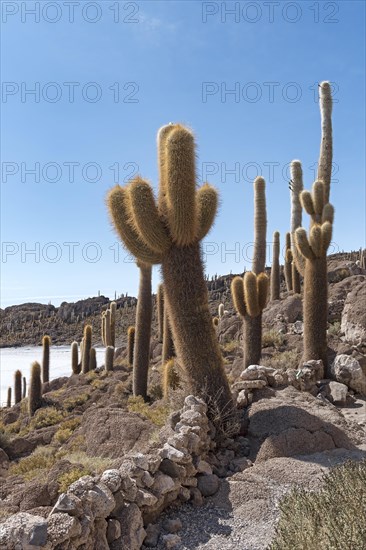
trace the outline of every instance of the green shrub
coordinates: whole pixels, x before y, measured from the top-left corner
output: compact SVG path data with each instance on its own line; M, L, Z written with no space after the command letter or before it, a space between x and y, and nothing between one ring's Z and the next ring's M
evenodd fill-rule
M55 442L56 442L62 445L64 443L70 438L73 432L68 428L63 428L65 429L60 428L55 434L53 438Z
M263 348L270 347L280 348L284 343L285 341L285 336L274 329L271 330L263 333L262 338L262 346Z
M70 485L82 477L86 475L90 475L92 473L85 468L81 467L76 467L76 468L59 476L56 481L59 483L59 494L63 493L67 491Z
M285 370L289 368L297 369L299 364L300 358L300 353L296 350L290 350L281 352L277 351L270 357L262 359L261 364L280 370Z
M30 456L20 459L18 463L11 464L9 470L9 474L14 475L22 475L26 480L30 480L36 477L45 470L48 471L53 466L57 459L54 449L51 447L37 447Z
M59 411L54 407L46 407L37 410L34 415L31 421L30 426L31 429L37 429L57 424L63 420L64 416L63 412Z
M149 419L153 423L158 426L163 426L167 419L170 412L170 408L165 404L155 404L152 406L145 402L144 401L142 396L138 396L134 397L130 396L128 400L128 411L133 412L139 413Z
M74 397L70 397L64 400L63 405L66 410L70 412L71 411L78 406L80 406L86 403L90 397L91 396L87 393L83 393L78 395Z
M274 539L268 550L366 550L366 460L359 462L349 462L333 469L323 477L324 484L320 492L310 492L297 488L292 490L280 503L281 514Z

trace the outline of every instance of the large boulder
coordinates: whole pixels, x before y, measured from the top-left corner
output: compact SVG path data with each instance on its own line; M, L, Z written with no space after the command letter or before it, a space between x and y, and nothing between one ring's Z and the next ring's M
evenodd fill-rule
M341 383L346 385L356 392L366 396L366 369L362 367L357 359L349 355L344 354L340 354L336 356L331 368L331 371L336 380Z
M129 452L140 451L138 452L146 453L151 445L150 439L153 432L156 431L156 426L141 415L116 408L107 407L105 408L92 408L84 413L82 425L86 443L86 451L88 455L113 458L121 458Z
M304 455L335 448L353 449L357 443L361 442L363 435L360 427L355 424L347 423L342 415L334 406L325 404L318 399L307 393L302 393L291 387L276 391L274 397L267 399L262 399L252 404L249 413L249 435L252 439L252 449L258 449L256 460L261 461L276 457Z
M20 549L25 550L40 550L46 544L47 538L47 522L44 518L25 513L19 513L8 518L6 522L0 525L0 548L8 550L16 550Z
M355 344L366 342L366 287L365 280L362 280L356 285L348 295L346 299L342 315L341 325L341 329L345 336L346 341Z
M287 296L284 300L277 301L269 303L267 307L263 313L263 323L272 327L276 320L282 319L288 323L294 323L298 320L302 320L302 301L300 295L295 294Z

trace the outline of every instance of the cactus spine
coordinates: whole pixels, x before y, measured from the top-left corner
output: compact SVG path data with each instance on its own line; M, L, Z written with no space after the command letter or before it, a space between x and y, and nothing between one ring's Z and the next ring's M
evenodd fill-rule
M96 351L94 347L91 347L90 351L89 362L89 371L95 371L96 367L97 369Z
M295 234L296 247L305 265L304 276L304 345L303 362L313 359L321 359L326 369L328 365L327 356L327 326L328 298L327 263L327 250L331 241L334 212L333 206L329 202L329 197L332 157L331 112L332 104L330 86L328 82L322 82L319 89L321 114L322 118L322 143L320 151L318 174L325 179L314 182L311 193L307 191L301 192L301 204L310 216L310 228L308 232L301 227L296 229Z
M195 164L195 147L193 133L179 124L170 124L160 130L158 136L158 155L160 176L158 205L156 205L151 186L141 178L137 178L124 188L117 186L109 192L108 203L112 221L129 251L141 262L152 264L161 263L164 283L164 294L179 362L187 372L192 392L205 397L210 406L221 411L230 409L233 405L231 393L223 366L223 362L208 306L208 294L204 278L200 250L200 241L208 232L213 222L217 207L217 192L207 184L196 190Z
M127 334L127 354L128 362L129 366L133 367L134 358L134 354L135 334L135 327L131 325L128 329Z
M73 374L79 374L81 369L81 365L79 364L78 349L78 342L74 341L71 345L71 356L72 370Z
M163 395L166 400L169 396L169 389L176 390L179 386L180 380L177 368L174 359L171 359L165 363L163 369Z
M20 370L17 370L14 375L14 394L15 404L19 403L21 401L22 397L22 386L21 388L22 382L22 374Z
M273 235L273 256L271 274L271 284L270 288L271 296L271 300L280 300L280 267L279 263L280 245L280 235L277 230Z
M23 400L26 396L26 394L27 386L26 377L23 377L23 381L22 396Z
M38 362L34 362L32 365L31 370L30 382L28 402L28 408L29 416L33 416L36 410L41 407L42 401L42 397L41 368Z
M82 353L82 371L85 375L89 370L90 356L90 352L92 344L92 329L91 325L86 325L84 328L83 346Z
M11 406L12 390L12 388L10 387L8 387L7 394L7 407L10 408Z
M42 368L42 382L44 383L49 382L49 376L50 354L50 345L51 341L49 336L45 335L42 340L43 349Z
M133 365L133 392L134 396L142 396L145 401L147 398L147 392L148 372L150 357L150 340L151 336L152 306L151 281L152 269L151 265L138 262L140 274L140 278L136 317L134 358Z
M114 350L114 347L112 346L107 346L105 352L105 370L108 372L113 371Z
M164 291L163 284L158 285L157 294L157 303L158 325L158 336L159 342L163 342L164 326Z
M291 235L288 231L286 234L286 245L285 249L284 268L284 272L287 292L291 292L293 290L292 271L292 267L293 257L291 249Z
M253 257L252 272L245 272L244 277L235 277L232 282L231 288L234 305L239 314L243 317L244 342L244 367L254 364L258 364L261 356L262 338L262 312L267 302L269 281L267 276L264 272L265 266L266 236L266 228L267 224L266 213L265 190L265 180L261 177L257 177L254 182L255 232L254 259Z

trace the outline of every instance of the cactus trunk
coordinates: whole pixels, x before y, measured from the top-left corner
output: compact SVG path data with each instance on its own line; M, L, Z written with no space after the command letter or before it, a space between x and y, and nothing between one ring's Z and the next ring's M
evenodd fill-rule
M42 370L42 382L44 383L49 382L49 375L50 353L50 337L46 335L47 336L44 336L42 341L43 345L43 349Z
M326 256L312 260L306 260L304 283L304 347L303 362L315 359L315 360L322 359L325 370L327 367L327 321L328 311L327 292L328 286L325 281L327 280L327 263Z
M24 399L26 397L26 393L27 387L26 377L23 377L23 381L22 398Z
M163 326L163 340L162 357L162 361L163 365L170 359L175 355L174 349L174 345L172 335L168 312L167 310L167 306L165 303L164 310L164 315L163 317L164 321Z
M244 369L251 365L256 365L260 364L262 341L262 314L260 314L256 317L252 318L246 313L243 319L243 330L244 328L243 341Z
M208 294L203 275L203 268L198 244L180 248L173 245L163 259L162 268L164 278L165 298L168 304L168 309L178 361L188 374L192 392L203 396L212 400L222 413L229 412L232 406L232 398L228 382L224 371L223 360L213 325L208 305Z
M131 325L128 329L127 334L127 354L128 364L131 368L133 366L134 356L135 335L135 327Z
M11 406L12 389L11 387L8 387L7 396L7 407L10 408Z
M279 263L280 243L280 237L279 232L276 231L273 236L273 256L271 274L271 300L280 300L280 267Z
M296 265L294 261L292 264L292 284L293 290L295 294L301 294L301 289L300 274L296 267Z
M151 278L152 269L151 265L139 263L140 276L139 290L136 317L136 323L135 344L133 368L133 392L134 396L142 396L145 401L147 397L147 390L148 372L150 356L150 343L151 333L152 311Z
M15 371L14 380L14 394L15 404L19 403L21 401L22 397L22 387L21 389L22 381L22 374L20 370Z
M78 359L78 344L75 340L71 346L71 352L72 370L73 374L79 374L81 369L80 370L80 365Z
M163 342L164 326L164 293L163 286L161 283L158 287L157 294L157 303L158 325L158 336L159 342Z
M28 402L28 408L29 416L33 416L36 410L41 407L42 403L42 393L41 372L41 368L38 362L34 362L32 365L31 370L30 382Z
M90 353L92 342L92 328L90 325L86 325L84 329L83 347L82 354L82 371L85 375L89 371L90 357Z

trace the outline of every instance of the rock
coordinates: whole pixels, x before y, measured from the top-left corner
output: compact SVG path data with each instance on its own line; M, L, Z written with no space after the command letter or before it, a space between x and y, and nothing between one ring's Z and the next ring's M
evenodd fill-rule
M146 537L144 541L144 546L149 547L155 547L157 546L160 533L160 528L158 524L151 524L151 523L147 526L146 531Z
M178 535L174 534L163 535L162 539L164 546L166 549L170 549L175 547L180 543L181 539Z
M266 380L265 373L264 375L264 370L258 365L250 365L241 373L240 378L243 380Z
M163 459L161 463L159 468L164 474L168 475L173 478L177 478L182 477L185 475L185 470L184 466L181 466L169 459Z
M197 481L197 485L199 490L205 498L206 497L211 496L215 494L218 490L220 485L220 481L217 475L213 474L209 474L211 475L206 475L198 476Z
M117 459L131 451L137 450L143 453L147 452L150 446L150 440L152 433L156 430L156 426L146 419L138 414L115 408L109 407L102 408L90 408L84 413L82 425L85 437L87 449L87 453L91 456L109 457Z
M168 533L172 533L172 534L176 533L180 530L182 529L182 524L181 520L178 518L176 519L167 519L163 522L163 526L164 530Z
M338 405L345 405L347 400L348 387L344 384L337 382L331 381L326 388L326 396L333 404Z
M174 462L182 462L186 459L186 455L183 452L176 449L167 443L165 443L161 451L160 450L160 455L163 459L166 458Z
M338 382L345 384L356 392L366 396L366 375L357 359L351 356L345 354L341 354L337 355L331 368L332 373Z
M204 502L202 494L198 488L196 487L191 487L190 489L190 493L193 505L196 506L202 506Z
M366 287L365 280L358 283L349 293L346 299L342 315L341 326L341 331L344 332L346 341L354 344L358 344L366 341Z
M120 545L118 548L123 548L130 550L140 550L142 544L146 536L146 532L143 526L143 521L141 512L136 504L132 503L123 509L123 510L119 518L121 529Z
M312 392L316 386L316 382L324 378L324 366L322 360L310 360L304 363L302 368L297 371L295 380L293 383L294 387L303 391L308 391Z
M9 467L9 458L6 452L1 448L0 449L0 477L6 475Z
M273 327L278 316L282 317L287 323L294 323L302 318L302 303L301 296L297 295L291 295L282 300L271 304L271 307L267 308L263 313L263 324Z
M158 498L154 495L148 491L147 491L140 489L137 493L136 499L136 503L139 507L144 506L153 506L158 502Z
M199 460L196 466L197 470L198 473L202 473L207 475L212 474L212 469L210 464L204 460L200 459Z
M110 469L104 471L101 477L101 481L107 486L112 493L114 493L118 491L121 486L122 480L121 476L119 471L115 469Z
M67 493L62 493L59 497L50 514L61 513L66 513L72 516L81 516L83 512L82 507L82 503L80 499L75 495Z
M296 334L303 334L303 322L301 321L296 321L293 325L293 332Z
M0 525L0 548L8 550L41 550L41 547L45 545L47 540L47 522L43 517L33 516L27 513L22 512L9 517L6 521Z
M132 502L136 499L138 489L137 488L136 481L127 475L122 477L122 480L120 490L125 500Z
M132 455L132 459L136 467L140 468L144 470L148 470L149 464L148 457L142 453L137 453L134 455Z
M237 407L240 409L247 407L248 405L247 391L244 389L240 391L237 397Z
M235 388L242 390L260 389L268 385L266 380L261 379L257 379L255 380L246 380L240 381L235 384L234 385Z
M173 479L169 476L161 472L157 472L155 476L154 484L151 488L152 492L159 498L163 495L173 490L176 485Z
M141 477L141 481L145 487L151 487L154 483L154 477L147 471L145 471Z
M94 524L94 530L93 541L95 550L111 550L107 540L107 532L108 524L106 520L102 518L96 518Z
M108 543L110 543L118 539L121 535L121 526L119 521L115 519L110 519L108 520L107 533L107 539Z
M82 530L80 522L76 518L71 516L66 513L54 513L49 517L48 522L48 531L47 542L53 543L52 544L53 549L57 545L69 540L74 537L81 535Z
M98 482L92 489L88 491L88 501L90 502L93 513L95 518L104 518L108 516L115 506L115 501L112 493L104 483Z

